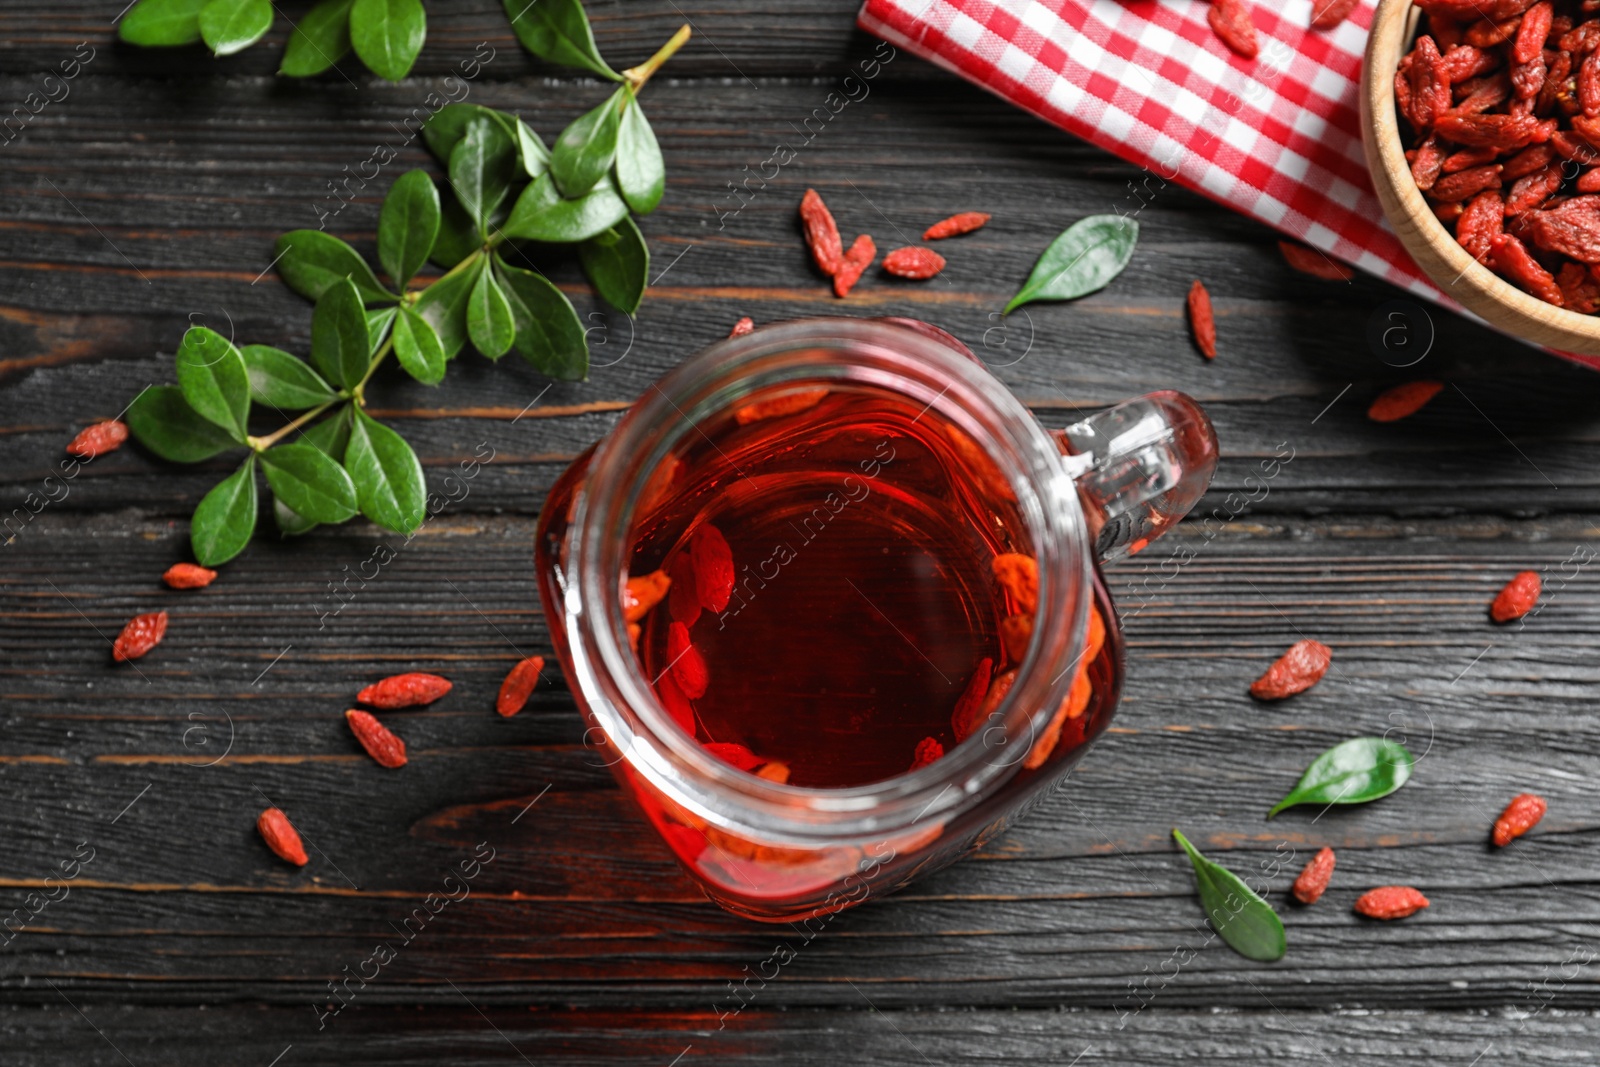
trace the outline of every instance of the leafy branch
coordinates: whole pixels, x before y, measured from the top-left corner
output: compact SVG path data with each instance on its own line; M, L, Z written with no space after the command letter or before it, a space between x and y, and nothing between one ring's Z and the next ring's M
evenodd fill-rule
M426 516L426 486L420 462L405 439L367 413L366 388L391 353L403 371L426 386L442 382L448 364L468 345L493 361L512 351L557 380L582 380L589 365L584 325L565 295L540 272L513 265L519 242L571 246L598 295L632 315L648 282L649 250L629 211L648 213L659 204L665 184L664 160L635 95L689 35L686 26L646 63L611 77L622 83L606 102L570 124L551 149L517 116L468 103L450 104L429 117L422 138L448 172L446 197L426 170L411 170L393 182L382 204L377 229L377 259L387 283L350 244L317 229L286 232L277 241L278 273L291 288L313 302L309 360L268 345L237 345L206 327L187 331L175 357L177 384L152 387L135 399L126 417L134 437L159 456L178 463L197 463L242 447L243 463L205 496L192 516L191 539L197 562L214 567L241 553L255 533L259 508L257 471L265 476L278 529L288 536L362 515L386 529L411 534ZM518 31L566 13L561 34L538 41L583 67L610 70L595 50L581 6L575 2L542 4L541 19L524 18ZM252 417L265 406L288 420L268 433L251 433ZM445 273L415 285L429 260Z

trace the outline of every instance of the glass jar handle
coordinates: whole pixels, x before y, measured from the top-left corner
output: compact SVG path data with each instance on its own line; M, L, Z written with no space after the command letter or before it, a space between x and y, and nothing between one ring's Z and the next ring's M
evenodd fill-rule
M1138 551L1176 524L1199 500L1211 483L1218 457L1218 443L1209 418L1195 401L1183 394L1166 389L1113 406L1054 433L1078 490L1099 561L1107 562Z

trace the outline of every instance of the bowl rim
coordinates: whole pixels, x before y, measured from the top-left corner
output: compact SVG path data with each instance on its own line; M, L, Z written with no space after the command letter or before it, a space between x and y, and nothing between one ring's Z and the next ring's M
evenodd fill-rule
M1421 13L1412 0L1380 0L1372 19L1363 62L1360 101L1362 141L1374 186L1388 221L1406 249L1433 284L1472 313L1523 340L1584 355L1600 355L1600 313L1585 314L1552 305L1517 288L1469 255L1439 220L1415 183L1405 160L1393 92L1394 75L1406 43L1412 38Z

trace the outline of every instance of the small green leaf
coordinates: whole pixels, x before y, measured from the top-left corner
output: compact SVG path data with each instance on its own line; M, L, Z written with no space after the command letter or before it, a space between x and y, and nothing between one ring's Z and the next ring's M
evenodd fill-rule
M549 169L550 153L538 135L522 119L516 118L517 137L522 171L530 179L536 179Z
M317 523L340 523L356 515L357 493L350 476L338 462L311 444L293 443L278 446L260 453L260 460L268 482L275 496L302 518Z
M468 340L467 309L471 293L485 261L481 253L475 252L429 286L417 302L416 310L433 329L447 358L454 358Z
M121 21L118 27L118 35L123 41L135 45L149 47L164 47L188 45L201 40L200 15L210 0L139 0Z
M369 359L374 356L387 337L391 326L397 315L398 307L389 307L381 309L370 309L365 312L367 322L369 341Z
M350 404L342 406L332 415L303 430L296 443L307 443L338 460L343 458L347 445L350 421Z
M349 12L354 0L322 0L300 18L288 40L278 74L294 77L309 77L329 69L350 50Z
M1325 751L1312 762L1292 791L1270 810L1268 819L1289 807L1305 803L1329 805L1362 803L1378 799L1396 791L1409 780L1415 761L1406 746L1380 737L1359 737L1344 742Z
M437 334L427 320L410 307L402 307L393 327L394 351L403 368L416 380L428 385L434 385L441 381L445 372L446 356Z
M449 270L483 248L485 242L478 233L476 225L455 197L443 201L440 226L430 257L432 261L445 270Z
M266 345L249 345L240 350L249 378L250 394L253 399L284 411L297 411L311 408L335 399L336 393L317 372L301 359L285 351Z
M237 556L247 545L254 531L258 507L255 477L256 453L251 453L238 470L213 488L201 501L193 515L191 523L191 543L197 562L206 567L215 567Z
M497 258L496 268L503 291L507 294L516 328L514 346L517 352L543 373L561 380L579 381L586 377L588 368L588 349L583 323L567 298L554 284L538 273L509 266Z
M344 462L357 490L361 513L384 528L408 534L420 525L424 516L426 489L421 465L411 448L399 434L375 421L363 411L356 408Z
M1101 289L1122 272L1131 258L1138 236L1138 223L1133 219L1116 215L1097 215L1081 219L1057 237L1041 256L1024 286L1003 310L1007 314L1023 304L1038 300L1052 301L1074 299Z
M665 164L652 128L630 90L630 101L622 112L617 145L616 169L617 181L622 196L633 210L640 214L650 214L658 205L665 190Z
M350 12L351 42L357 54L368 68L389 81L399 81L408 74L424 43L426 28L426 14L421 0L356 0Z
M495 214L509 194L517 157L516 146L499 122L480 118L469 123L465 134L452 150L449 167L451 187L468 215L475 221L481 238L487 239Z
M364 259L345 242L320 230L300 229L279 236L276 246L278 271L290 288L313 301L320 299L332 284L347 278L353 282L366 302L393 302L399 298L381 285Z
M283 503L280 499L274 498L273 503L274 518L280 532L286 536L297 536L302 535L315 528L318 524L299 515Z
M440 162L448 166L453 149L465 134L468 126L475 119L482 118L500 124L510 138L515 139L516 135L510 116L479 105L467 103L453 103L445 106L432 114L423 124L422 133L429 149Z
M601 297L618 309L631 314L637 310L648 282L649 252L644 238L631 218L625 217L616 226L580 244L578 249L580 261L585 273Z
M562 194L569 199L580 197L591 190L599 179L610 170L616 157L621 105L629 98L629 91L625 86L615 91L607 100L575 120L561 133L550 153L549 170Z
M427 260L438 234L441 210L438 192L426 170L414 169L402 175L394 182L385 198L380 214L377 235L379 261L402 292L407 282Z
M162 458L178 463L196 463L235 447L239 444L223 430L195 413L177 386L164 385L147 388L134 401L126 414L126 420L133 435L140 443Z
M203 40L218 58L235 53L256 42L271 28L274 12L271 0L210 0L202 10L199 17L199 26Z
M1225 942L1246 958L1263 962L1271 962L1282 958L1286 951L1286 936L1281 920L1273 909L1241 879L1226 868L1206 858L1175 827L1173 834L1188 856L1192 864L1202 905L1213 927Z
M618 194L615 184L609 175L602 177L590 192L578 199L564 199L556 189L552 176L547 173L528 185L519 197L502 231L509 237L557 243L576 243L594 236L615 225L628 214L628 206Z
M597 50L590 25L579 0L539 0L535 4L524 0L502 0L514 31L525 49L533 54L554 63L582 68L614 81L621 81L622 77L607 65Z
M491 359L497 359L510 349L515 339L515 326L511 308L492 271L481 270L471 292L467 311L468 335L479 352Z
M311 335L311 358L325 378L346 389L352 388L363 379L371 361L370 335L366 313L354 284L347 280L341 280L329 288L314 308Z
M240 352L229 340L207 327L191 327L184 335L176 357L178 383L189 406L203 418L222 429L240 443L246 440L250 400L250 379Z

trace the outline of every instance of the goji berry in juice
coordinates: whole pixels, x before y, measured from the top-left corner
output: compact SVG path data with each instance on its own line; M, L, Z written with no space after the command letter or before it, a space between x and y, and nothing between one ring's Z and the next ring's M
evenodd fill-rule
M951 715L982 660L1007 664L999 626L1016 608L993 569L995 557L1035 551L1009 485L986 455L926 405L880 390L835 386L806 409L756 420L725 417L702 420L680 445L677 489L635 529L630 574L675 569L686 555L698 573L707 555L705 528L714 528L732 560L733 583L722 610L709 606L689 625L666 604L645 616L638 649L646 678L676 677L671 662L688 647L704 661L705 690L692 699L694 735L704 745L739 745L786 769L790 785L826 788L854 786L906 773L913 753L957 748ZM1064 729L1058 752L1069 753L1104 726L1097 697L1086 714ZM1094 677L1096 689L1108 688L1103 667Z

